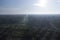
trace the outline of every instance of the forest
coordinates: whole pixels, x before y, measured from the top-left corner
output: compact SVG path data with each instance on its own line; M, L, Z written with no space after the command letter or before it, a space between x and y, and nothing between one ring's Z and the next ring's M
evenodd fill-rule
M0 40L60 40L60 15L0 15Z

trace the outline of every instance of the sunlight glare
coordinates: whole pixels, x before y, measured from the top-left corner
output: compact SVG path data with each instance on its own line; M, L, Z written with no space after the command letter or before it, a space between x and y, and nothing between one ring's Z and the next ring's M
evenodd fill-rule
M38 3L36 3L33 5L40 7L47 7L47 0L38 0Z

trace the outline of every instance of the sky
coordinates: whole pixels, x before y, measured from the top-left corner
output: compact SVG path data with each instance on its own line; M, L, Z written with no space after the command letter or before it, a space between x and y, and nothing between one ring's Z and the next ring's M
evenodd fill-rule
M60 0L0 0L0 14L60 14Z

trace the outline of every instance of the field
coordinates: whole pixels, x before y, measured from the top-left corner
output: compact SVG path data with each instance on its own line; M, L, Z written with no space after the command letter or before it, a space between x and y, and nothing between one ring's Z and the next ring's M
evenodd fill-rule
M60 40L60 15L0 15L0 40Z

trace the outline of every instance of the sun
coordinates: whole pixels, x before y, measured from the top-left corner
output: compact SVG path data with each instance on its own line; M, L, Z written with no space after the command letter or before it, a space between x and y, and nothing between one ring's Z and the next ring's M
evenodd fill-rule
M42 7L47 7L47 0L38 0L38 2L34 4L35 6Z
M50 4L49 0L36 0L37 2L32 5L36 8L35 9L34 12L30 12L33 14L43 14L41 15L45 14L43 15L47 14L46 15L48 14L49 15L57 13L49 8L52 8L48 6L50 5Z

